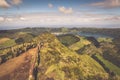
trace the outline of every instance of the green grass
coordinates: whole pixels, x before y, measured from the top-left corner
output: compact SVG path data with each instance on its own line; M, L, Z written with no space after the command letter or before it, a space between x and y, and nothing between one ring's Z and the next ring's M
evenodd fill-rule
M98 76L102 78L103 79L105 79L108 74L106 72L102 66L89 56L87 55L80 55L78 54L74 51L61 44L56 38L57 37L55 37L51 35L44 35L40 37L44 42L44 40L48 41L44 43L44 48L41 48L40 53L41 65L44 71L39 72L44 74L41 74L40 77L41 79L41 76L48 75L46 76L52 77L56 80L69 80L69 79L73 80L77 80L81 79L82 80L86 80L90 77L91 79L92 77L94 78L90 80L92 80L96 77L98 77ZM40 66L39 68L41 68ZM98 80L97 78L96 80Z
M104 73L106 73L102 66L89 56L87 55L80 55L80 61L81 59L80 63L79 67L80 65L80 69L85 77L85 75L90 75L94 74L95 75L101 73L104 75Z
M58 38L62 44L67 45L65 46L69 46L79 41L79 38L74 35L70 34L66 34L68 35L64 35L58 36Z
M16 44L15 41L16 40L11 39L6 41L5 42L0 44L0 48L12 46Z
M106 38L100 37L96 40L98 40L98 42L112 42L112 38Z
M95 55L98 59L104 63L106 67L118 75L120 75L120 68L113 64L107 60L105 60L102 56L98 55Z
M4 43L6 41L10 40L10 38L0 38L0 44Z
M73 50L78 50L82 48L86 45L87 45L92 43L83 37L76 36L81 40L77 42L70 46L68 47Z

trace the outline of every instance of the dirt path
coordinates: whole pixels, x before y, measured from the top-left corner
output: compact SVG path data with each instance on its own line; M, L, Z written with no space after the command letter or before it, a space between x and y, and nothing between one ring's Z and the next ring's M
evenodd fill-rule
M40 62L40 49L41 49L43 45L38 45L37 47L36 54L33 55L32 60L34 61L31 62L31 66L29 70L29 80L34 80L32 79L37 80L38 71L38 67Z
M20 80L17 76L25 78L28 77L29 73L30 64L32 57L34 57L37 50L37 48L32 48L34 49L31 49L24 53L19 56L9 60L6 62L0 65L0 80L9 80L10 78L16 80L17 77L17 80ZM21 79L24 80L26 79ZM21 75L23 76L20 76Z

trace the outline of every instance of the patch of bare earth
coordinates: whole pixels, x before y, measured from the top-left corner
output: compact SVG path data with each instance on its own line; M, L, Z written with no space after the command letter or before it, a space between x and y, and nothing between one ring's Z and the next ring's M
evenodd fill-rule
M34 57L35 53L37 49L38 48L35 48L31 49L17 57L9 60L6 62L0 65L0 80L28 80L29 75L29 71L31 63L32 57Z

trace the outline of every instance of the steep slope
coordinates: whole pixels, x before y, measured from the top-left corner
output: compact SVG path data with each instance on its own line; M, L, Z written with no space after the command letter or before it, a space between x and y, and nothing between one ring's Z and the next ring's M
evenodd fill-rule
M10 38L0 38L0 44L5 42L6 41L10 40Z
M92 44L88 44L90 45L87 45L82 48L78 50L77 51L78 54L86 54L90 56L92 56L92 55L97 53L98 54L102 54L102 50L98 48L96 48L96 46Z
M45 34L41 35L38 39L37 37L36 40L37 42L40 38L41 40L44 44L44 45L40 50L40 65L38 67L38 74L37 76L38 80L94 80L92 79L97 80L103 80L108 78L108 74L105 71L100 64L97 63L97 62L87 55L79 55L75 52L69 49L60 43L56 37L50 34Z
M91 44L90 40L89 42L85 37L75 36L77 37L81 40L75 43L68 47L71 49L75 51L76 51L82 48L87 45Z
M0 49L4 48L15 45L16 44L14 39L6 38L0 38Z
M9 60L6 62L0 65L0 80L28 80L30 67L32 59L32 56L33 58L36 53L37 49L38 48L35 48L31 49L24 53L19 56Z
M112 76L115 75L119 75L120 77L120 68L113 64L107 60L106 60L101 56L97 54L93 55L92 57L102 65L103 65L103 66L106 70L108 73L113 74Z

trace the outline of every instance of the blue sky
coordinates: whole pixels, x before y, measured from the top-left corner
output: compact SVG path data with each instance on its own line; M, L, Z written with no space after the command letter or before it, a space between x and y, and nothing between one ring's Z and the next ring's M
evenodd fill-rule
M13 28L32 27L37 27L44 26L48 27L49 26L73 25L88 27L109 27L120 27L120 0L0 0L0 29L9 29Z
M120 8L116 7L118 8L113 8L109 9L101 8L94 6L90 6L90 4L104 1L105 0L22 0L22 3L16 6L11 6L10 8L6 9L0 8L0 14L11 13L17 13L15 12L24 13L39 12L57 12L58 7L63 6L67 8L71 7L72 8L76 11L82 11L80 10L86 11L84 10L88 11L87 10L89 11L90 10L94 12L95 11L97 11L101 13L108 13L106 14L113 12L111 13L118 14L117 12L120 12ZM51 10L48 6L48 4L50 4L54 5L54 8L52 9ZM7 0L9 1L11 0Z

